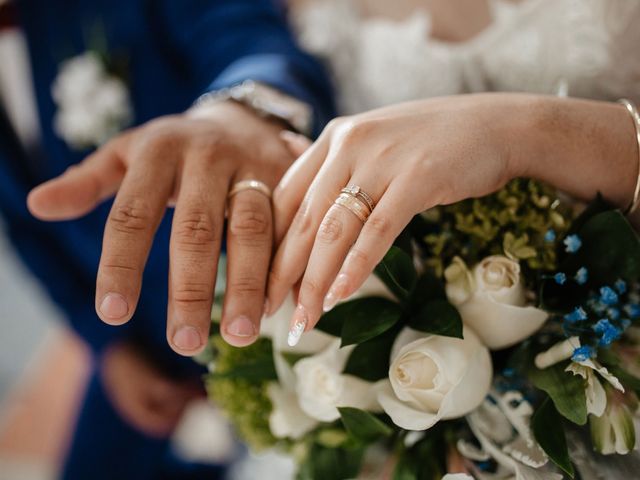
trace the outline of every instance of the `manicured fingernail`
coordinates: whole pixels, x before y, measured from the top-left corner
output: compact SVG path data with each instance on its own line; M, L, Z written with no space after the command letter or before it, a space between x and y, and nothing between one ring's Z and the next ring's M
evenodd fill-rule
M255 328L253 324L250 319L245 316L241 316L236 318L227 326L226 330L228 334L238 337L246 338L255 336Z
M292 347L296 346L299 342L301 337L305 330L308 322L308 317L305 308L300 304L296 309L294 315L294 319L293 324L289 332L287 341L289 346Z
M202 346L202 341L199 333L197 329L191 326L181 326L175 333L172 340L174 345L181 350L188 351L193 351L198 349Z
M340 274L336 279L325 297L323 304L323 311L327 312L334 308L338 302L342 299L343 293L347 283L347 276L344 274Z
M99 309L102 316L108 319L117 320L126 316L128 312L128 305L125 299L122 295L115 293L108 293L103 299L100 305Z

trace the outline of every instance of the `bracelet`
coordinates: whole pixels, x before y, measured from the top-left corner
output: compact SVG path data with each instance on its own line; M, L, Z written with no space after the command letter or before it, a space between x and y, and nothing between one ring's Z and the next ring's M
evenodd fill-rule
M634 103L627 99L620 99L619 102L624 106L631 116L634 122L636 137L638 148L638 176L635 187L633 198L630 204L624 213L628 215L634 212L640 204L640 113Z

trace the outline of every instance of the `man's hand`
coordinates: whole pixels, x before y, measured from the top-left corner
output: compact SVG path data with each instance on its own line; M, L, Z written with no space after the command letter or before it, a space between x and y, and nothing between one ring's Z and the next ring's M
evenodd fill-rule
M118 326L132 318L139 297L143 270L155 233L168 205L175 205L170 244L170 266L167 337L173 349L182 355L195 355L203 349L208 335L212 301L226 209L229 217L227 236L228 263L227 284L221 332L232 345L243 346L254 342L264 308L264 293L272 246L272 212L270 198L255 190L244 190L227 201L229 189L239 181L250 179L258 180L273 188L294 159L279 136L282 126L261 118L239 103L225 102L197 108L181 115L163 117L122 134L102 147L78 165L33 190L28 197L29 210L38 218L51 221L73 219L88 213L104 200L117 194L105 227L102 254L97 278L96 308L101 320Z

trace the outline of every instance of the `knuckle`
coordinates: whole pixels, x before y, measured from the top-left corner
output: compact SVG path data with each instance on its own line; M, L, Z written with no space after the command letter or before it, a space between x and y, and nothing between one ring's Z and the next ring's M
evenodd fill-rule
M360 120L352 119L342 125L342 129L341 142L343 146L348 147L359 145L363 140L372 135L377 127L377 122L372 120Z
M281 271L279 267L274 267L270 270L269 275L269 285L283 284L287 282L287 278L285 274Z
M296 213L292 222L292 229L299 235L304 236L308 235L311 231L314 224L313 219L310 212L308 207L309 201L306 196Z
M188 213L182 218L178 220L174 230L179 247L184 250L195 250L199 251L203 248L210 249L212 245L216 243L218 238L218 230L216 224L213 220L210 215L202 211L193 211Z
M256 202L244 202L236 207L231 215L229 227L231 235L240 239L259 237L259 240L264 240L270 230L271 222L270 217L265 210L264 206Z
M300 292L301 292L301 296L304 296L308 298L314 296L320 292L320 285L315 279L307 278L302 281Z
M331 215L327 215L323 220L317 232L317 238L320 243L330 244L335 242L342 237L343 229L343 223L341 219Z
M229 289L230 291L243 296L256 296L264 294L264 282L257 277L253 276L241 276L229 282Z
M212 300L212 293L209 285L202 283L186 283L176 288L171 296L176 306L184 310L199 310L207 306Z
M375 236L383 238L387 238L390 233L392 228L391 221L385 217L381 215L373 215L366 221L365 227L368 233Z
M108 223L111 228L121 233L130 234L148 230L153 222L152 219L151 209L147 203L140 199L133 198L120 202L116 202L112 209L108 218Z
M348 261L352 268L353 269L360 269L370 264L371 256L366 252L358 248L353 247L348 255Z

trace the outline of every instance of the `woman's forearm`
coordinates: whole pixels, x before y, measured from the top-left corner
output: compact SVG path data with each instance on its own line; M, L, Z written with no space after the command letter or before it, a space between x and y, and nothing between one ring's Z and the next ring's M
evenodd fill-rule
M520 142L513 141L513 146L510 150L510 163L514 176L527 176L547 182L577 198L590 201L599 191L609 202L625 210L632 200L638 175L639 155L634 123L625 106L616 103L543 96L523 96L518 100L526 109L523 114L525 120L514 122L516 137L522 138Z

